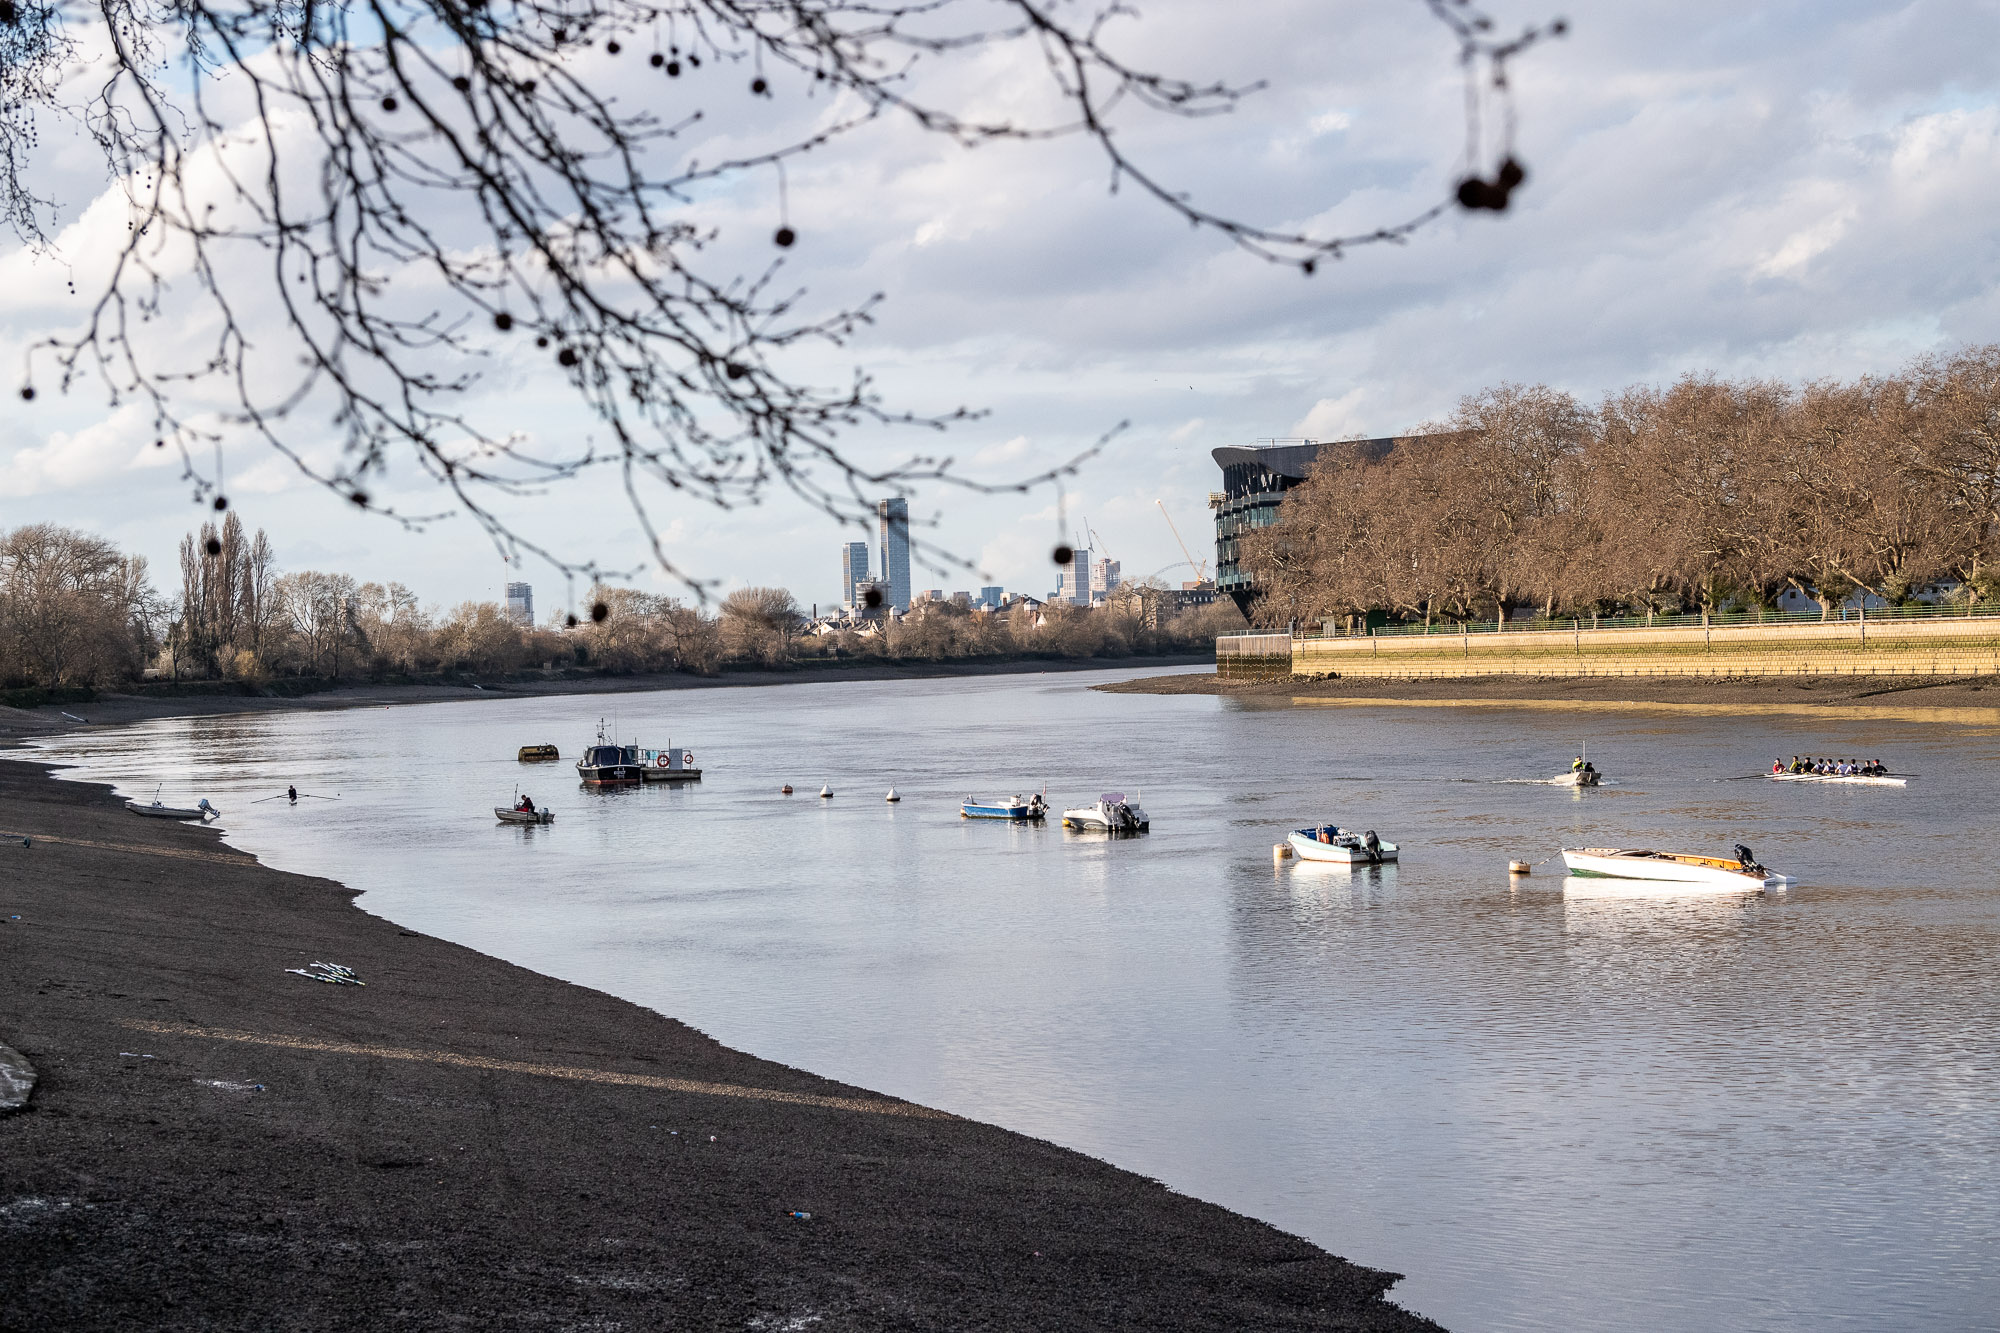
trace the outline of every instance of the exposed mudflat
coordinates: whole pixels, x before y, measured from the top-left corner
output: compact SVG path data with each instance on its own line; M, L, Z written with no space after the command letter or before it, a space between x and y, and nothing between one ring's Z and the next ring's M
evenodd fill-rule
M922 1109L726 1048L671 1018L399 927L357 909L340 884L267 870L202 829L129 815L102 786L57 782L41 764L0 763L0 1034L40 1075L26 1109L0 1118L0 1326L6 1329L188 1328L1209 1329L1436 1329L1382 1299L1394 1276L1348 1263L1273 1228L1049 1143ZM366 986L330 985L291 973L320 961L348 966Z
M1564 704L1701 706L1723 708L1795 707L1931 709L2000 708L2000 678L1959 676L1651 677L1566 677L1496 676L1416 680L1361 678L1316 679L1293 677L1247 682L1223 680L1212 672L1157 676L1097 685L1096 690L1118 693L1226 695L1230 697L1451 705L1504 704Z

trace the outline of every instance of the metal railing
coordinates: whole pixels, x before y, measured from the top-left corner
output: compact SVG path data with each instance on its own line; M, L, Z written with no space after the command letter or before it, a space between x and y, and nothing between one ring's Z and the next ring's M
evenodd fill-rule
M1830 613L1762 610L1663 615L1534 618L1497 621L1396 624L1346 631L1335 628L1297 631L1295 637L1302 639L1418 636L1431 635L1456 637L1473 634L1721 627L1757 625L1796 625L1953 619L2000 619L2000 604L1914 604L1872 608L1848 607Z

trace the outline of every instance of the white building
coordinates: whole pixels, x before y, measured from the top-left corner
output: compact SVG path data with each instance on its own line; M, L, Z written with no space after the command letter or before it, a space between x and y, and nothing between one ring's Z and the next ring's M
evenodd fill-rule
M534 621L532 586L524 582L511 582L505 585L506 611L508 618L521 627L533 627Z

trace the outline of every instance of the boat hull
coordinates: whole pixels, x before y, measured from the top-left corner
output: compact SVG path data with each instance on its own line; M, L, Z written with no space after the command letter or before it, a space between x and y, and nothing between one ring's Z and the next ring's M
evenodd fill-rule
M1562 774L1550 780L1550 785L1575 788L1582 787L1596 787L1602 775L1594 771L1574 771Z
M518 761L525 763L548 762L560 760L560 753L556 746L548 744L519 747Z
M529 825L544 825L553 823L553 811L543 808L531 813L505 808L495 807L494 812L497 820L503 823Z
M1632 851L1623 849L1590 848L1586 849L1563 849L1562 858L1571 876L1661 882L1720 892L1750 892L1786 884L1786 877L1744 871L1739 862L1720 858Z
M1362 847L1323 843L1303 832L1288 833L1287 840L1297 858L1303 860L1350 865L1361 864L1395 863L1398 859L1398 848L1395 843L1384 841L1379 843L1379 855L1372 859L1366 849Z
M1774 781L1817 784L1861 785L1903 787L1907 785L1906 778L1883 775L1845 775L1789 774L1770 773L1764 776Z
M1038 821L1046 817L1047 809L1037 801L1011 803L984 803L968 800L961 804L961 817L969 819L989 819L1016 822Z
M125 807L133 813L146 816L179 820L203 820L209 812L199 808L182 808L128 801Z

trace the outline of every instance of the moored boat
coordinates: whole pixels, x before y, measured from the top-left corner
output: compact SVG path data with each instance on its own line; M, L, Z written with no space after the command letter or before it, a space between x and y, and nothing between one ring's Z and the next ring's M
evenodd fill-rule
M1379 840L1373 829L1358 833L1329 824L1296 830L1287 835L1287 841L1296 856L1304 860L1350 864L1375 864L1398 861L1398 844Z
M518 753L518 762L546 762L560 760L559 748L553 744L545 744L521 746Z
M961 805L961 818L997 819L1016 821L1031 821L1044 819L1048 810L1043 795L1033 794L1025 798L1017 794L1006 801L986 802L968 795Z
M156 795L155 799L147 804L133 799L124 803L128 811L142 815L180 820L206 820L212 817L219 817L221 812L210 804L205 797L200 800L197 807L192 808L167 806Z
M1791 882L1756 862L1749 848L1738 844L1733 859L1639 849L1592 848L1562 849L1564 863L1570 875L1669 882L1696 890L1727 892L1755 891Z
M496 806L493 813L500 822L514 824L548 825L552 823L554 818L553 811L545 807L529 811Z
M609 737L601 720L596 743L586 748L576 765L581 782L589 786L635 785L650 781L691 781L701 779L701 770L695 766L693 751L675 748L656 750L636 746L621 746Z
M1145 811L1134 802L1128 802L1122 792L1103 793L1097 802L1087 806L1066 809L1063 814L1063 826L1072 829L1121 833L1145 831L1150 825Z

